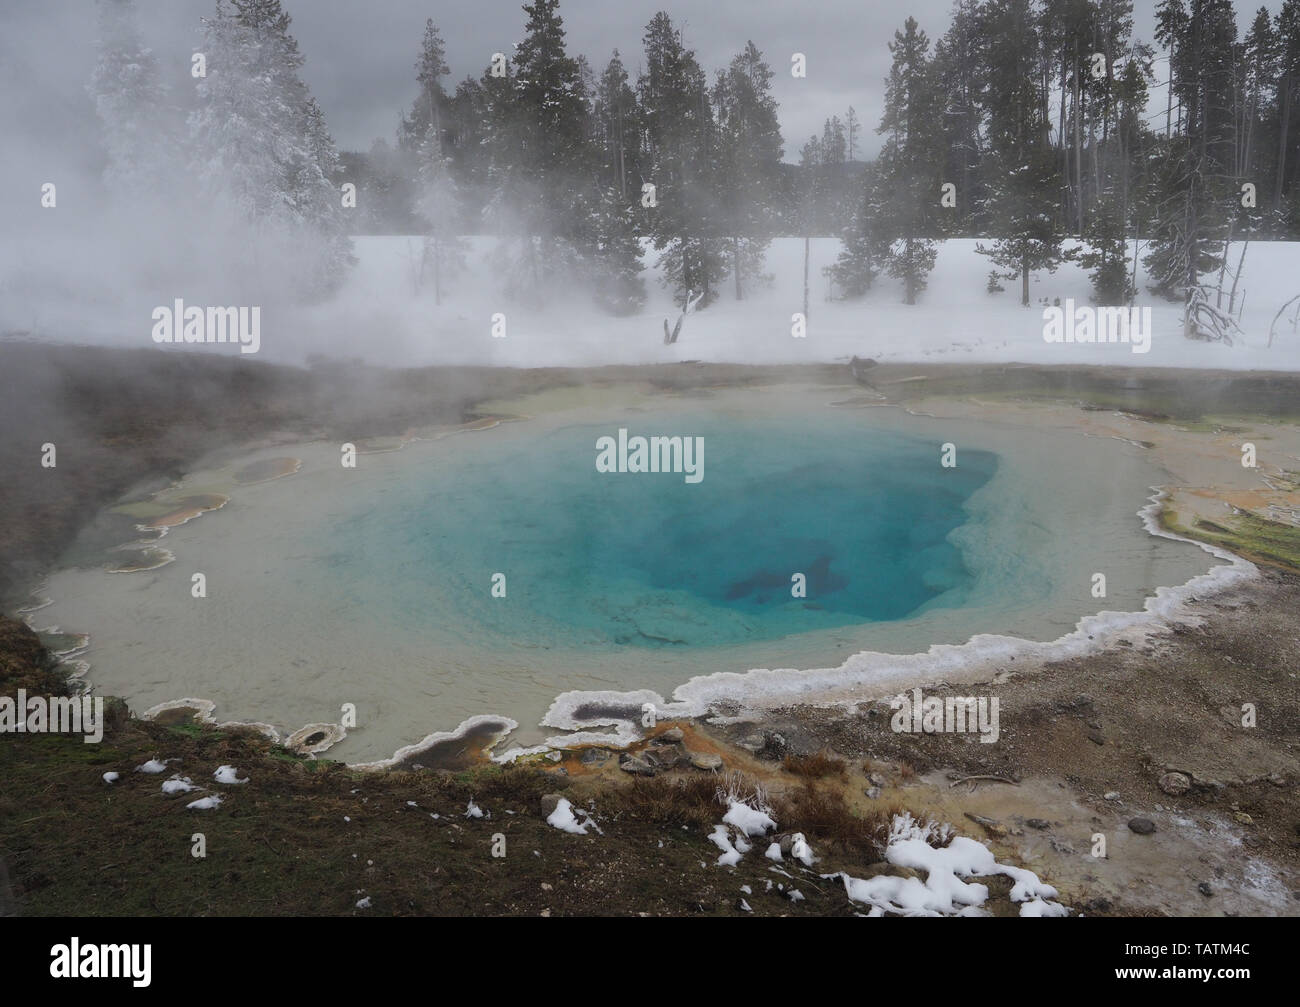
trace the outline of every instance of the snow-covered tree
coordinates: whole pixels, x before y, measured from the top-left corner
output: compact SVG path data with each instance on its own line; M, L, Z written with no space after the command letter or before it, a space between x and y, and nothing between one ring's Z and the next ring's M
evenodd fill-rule
M298 73L304 61L289 30L290 18L277 0L219 0L213 17L204 19L207 75L197 83L198 103L189 118L193 170L207 197L230 204L254 231L282 238L302 235L298 254L305 287L299 293L318 293L336 284L352 260L339 194L331 174L337 170L337 153L320 111Z
M141 37L134 0L99 0L98 55L88 89L102 125L107 159L103 181L118 193L132 197L158 196L160 189L171 185L179 165L175 156L178 141L175 116L160 77L157 58Z

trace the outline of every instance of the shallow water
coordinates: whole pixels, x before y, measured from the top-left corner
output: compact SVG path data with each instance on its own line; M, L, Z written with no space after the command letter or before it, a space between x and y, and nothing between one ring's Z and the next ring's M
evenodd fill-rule
M298 474L253 486L236 486L232 473L256 457L187 478L173 493L229 492L230 504L170 531L163 542L177 562L147 572L62 571L51 578L41 621L92 634L89 677L100 690L127 696L136 710L185 696L214 700L219 719L263 720L290 731L306 723L337 720L342 703L356 704L359 726L329 754L350 761L381 759L435 730L449 730L474 714L496 713L519 720L521 742L541 739L536 725L552 699L565 690L655 689L665 695L693 676L758 667L827 668L862 650L908 653L990 632L1053 640L1099 609L1136 610L1157 586L1183 583L1215 562L1196 547L1150 536L1135 514L1163 477L1134 445L1071 434L910 416L898 410L831 408L826 390L760 389L696 398L648 397L623 389L547 395L514 408L533 419L360 456L356 470L340 467L338 444L304 446ZM634 434L704 437L704 479L691 485L679 473L597 473L595 440L622 427ZM194 572L207 576L207 598L190 596ZM945 441L958 449L955 469L939 465ZM1092 597L1093 573L1107 575L1107 598ZM791 595L793 573L806 574L807 597ZM493 574L504 574L505 597L492 596Z

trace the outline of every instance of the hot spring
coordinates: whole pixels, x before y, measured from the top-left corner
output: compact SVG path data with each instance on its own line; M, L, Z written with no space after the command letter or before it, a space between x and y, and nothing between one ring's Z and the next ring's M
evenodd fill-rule
M673 397L628 386L551 393L493 407L520 417L487 429L430 432L393 450L360 450L354 469L341 464L341 444L315 444L214 460L162 494L162 501L230 497L225 506L172 528L158 544L176 559L155 569L123 573L80 562L54 573L44 591L53 601L33 621L90 635L88 679L99 692L125 696L137 711L186 696L213 701L218 719L270 722L286 733L309 723L337 721L343 704L355 704L358 724L329 757L368 762L481 713L512 717L522 744L548 735L537 725L554 698L563 692L653 690L664 696L695 677L781 667L794 695L802 669L835 668L860 651L908 654L990 633L1053 641L1099 610L1137 611L1158 586L1182 584L1216 562L1198 547L1149 535L1136 514L1163 478L1135 445L1025 427L912 416L893 408L836 407L826 389L769 388ZM700 473L598 471L598 440L633 435L677 437L702 445ZM233 473L287 452L302 460L300 471L282 478L245 485ZM1096 572L1106 576L1105 600L1094 597ZM203 574L204 596L195 598L196 573Z

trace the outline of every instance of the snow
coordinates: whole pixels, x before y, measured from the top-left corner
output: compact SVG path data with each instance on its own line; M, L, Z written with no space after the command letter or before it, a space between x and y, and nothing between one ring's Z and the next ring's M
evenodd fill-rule
M209 810L214 809L222 803L223 799L220 795L210 795L187 804L187 809L204 810Z
M559 800L555 809L547 818L547 823L556 828L577 835L587 835L588 826L595 824L591 821L590 816L586 816L586 820L580 823L575 815L570 801L562 796Z
M136 767L136 772L143 772L149 774L158 774L164 772L167 767L167 762L155 759L152 759Z
M716 862L718 866L735 866L742 857L742 853L733 846L726 826L720 823L715 828L708 838L722 851Z
M464 817L477 819L485 817L485 812L471 799L468 803Z
M791 856L809 867L813 864L814 858L811 849L802 833L796 833L793 837L791 851Z
M749 836L761 837L776 829L776 823L768 814L733 798L729 800L729 809L723 817L723 822L736 827L742 833Z
M244 784L248 782L248 778L239 778L235 767L228 765L222 765L213 774L215 780L220 783L227 784Z
M926 879L881 875L864 880L842 873L826 877L840 877L850 900L872 906L868 916L881 916L888 912L908 916L953 916L986 915L982 908L989 895L986 885L962 879L1003 874L1013 879L1011 901L1022 903L1020 916L1066 916L1069 910L1052 900L1058 895L1056 888L1041 882L1032 871L997 863L991 851L977 840L957 836L941 847L932 846L926 839L946 838L946 828L929 823L921 825L905 814L894 818L885 857L889 863L924 873Z
M827 301L828 282L820 270L835 261L841 243L836 238L814 238L811 243L811 296L807 338L791 337L791 314L802 310L803 240L776 238L768 249L767 268L775 282L737 302L729 285L713 305L687 316L678 343L663 346L663 320L675 321L680 311L652 268L645 273L649 297L641 313L621 318L602 313L582 291L558 291L549 306L524 308L503 298L486 262L497 242L491 237L469 237L468 270L435 307L431 289L415 295L410 273L422 247L419 236L355 237L357 262L335 299L306 311L313 343L278 348L268 339L260 355L300 360L313 350L346 358L357 354L356 332L370 333L363 350L369 361L382 364L464 364L510 366L568 366L696 360L759 363L816 363L868 356L883 362L973 362L1300 370L1300 337L1282 331L1268 348L1269 325L1282 302L1300 292L1300 242L1255 242L1250 245L1241 282L1246 298L1241 320L1244 335L1235 346L1190 341L1181 336L1181 305L1147 293L1141 268L1136 306L1151 306L1154 332L1150 352L1138 355L1126 344L1046 344L1041 299L1091 303L1088 274L1075 262L1031 277L1031 307L1019 305L1019 283L1007 282L1005 293L986 293L989 260L975 253L976 238L941 241L935 267L917 306L903 305L899 282L882 276L862 300ZM490 318L499 311L507 316L507 338L491 338ZM1240 246L1230 252L1234 266Z
M190 792L198 789L189 777L181 777L177 774L168 780L163 782L161 789L164 794L170 795Z
M120 774L113 771L102 773L102 778L105 783L111 784L115 782L119 779Z
M370 895L356 901L356 908L361 909L365 909L370 908L372 904Z
M765 853L765 857L778 862L782 860L782 854L779 842L772 842L767 849Z

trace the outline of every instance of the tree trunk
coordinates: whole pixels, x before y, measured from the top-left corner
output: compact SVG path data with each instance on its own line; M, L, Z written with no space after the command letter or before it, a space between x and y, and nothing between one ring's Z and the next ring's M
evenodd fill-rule
M803 297L803 312L806 325L809 315L809 265L810 243L810 236L805 235L803 281L804 279Z
M733 254L733 263L735 290L735 294L736 300L741 300L743 296L742 292L739 238L733 236L732 242Z
M1274 212L1280 212L1284 184L1291 96L1292 84L1289 75L1282 79L1280 86L1282 93L1282 101L1278 163L1275 186L1274 201Z
M1030 277L1030 273L1028 259L1028 255L1022 255L1021 267L1022 289L1022 305L1027 307L1030 303L1030 291L1029 287Z

